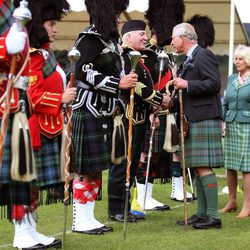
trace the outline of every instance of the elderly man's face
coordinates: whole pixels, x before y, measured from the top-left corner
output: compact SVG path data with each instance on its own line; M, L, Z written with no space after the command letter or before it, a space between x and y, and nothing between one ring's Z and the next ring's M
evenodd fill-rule
M128 35L128 39L129 45L133 48L138 51L140 51L144 49L146 44L148 40L148 38L146 32L144 30L138 31L131 31Z
M177 53L180 53L184 51L182 49L183 45L183 39L185 39L181 36L178 36L176 35L174 30L173 29L172 38L171 44Z

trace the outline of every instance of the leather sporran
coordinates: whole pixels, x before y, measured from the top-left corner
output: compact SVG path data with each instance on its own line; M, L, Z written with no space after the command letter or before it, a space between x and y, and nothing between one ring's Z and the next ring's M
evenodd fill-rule
M165 151L171 153L176 152L177 148L178 150L179 140L179 135L177 127L175 118L173 114L170 113L166 115L166 121L165 136L163 148Z
M127 143L126 141L125 130L122 119L122 115L116 115L114 118L114 127L112 137L112 145L111 158L111 162L117 165L121 164L122 161L126 158L127 152Z

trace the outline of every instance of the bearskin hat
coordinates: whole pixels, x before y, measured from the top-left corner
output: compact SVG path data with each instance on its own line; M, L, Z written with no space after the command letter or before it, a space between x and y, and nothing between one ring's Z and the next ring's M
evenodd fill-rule
M126 10L129 4L129 0L114 0L115 8L116 15L117 14L119 14Z
M27 30L29 34L30 46L34 48L39 48L44 44L49 42L49 38L46 30L43 26L43 23L48 20L55 20L59 21L70 9L70 6L66 0L44 0L40 1L34 0L28 0L28 7L31 12L32 16L32 20L27 23L26 26ZM14 3L15 7L19 7L19 4L21 0L14 0Z
M145 18L148 20L148 24L151 30L154 30L155 34L156 34L157 40L158 45L162 47L171 43L172 29L179 23L183 22L183 17L185 12L185 8L184 1L182 0L149 0L149 5L148 9L145 14Z
M194 28L197 34L198 38L198 43L201 47L206 48L213 45L215 38L215 31L212 19L209 17L208 16L194 15L194 16L187 20L187 22L191 24Z
M115 15L125 10L128 4L127 0L124 1L120 0L85 0L85 3L87 11L90 17L90 23L94 25L96 28L98 33L100 33L105 41L109 41L111 39L116 39L120 36L119 35L117 28L116 19Z

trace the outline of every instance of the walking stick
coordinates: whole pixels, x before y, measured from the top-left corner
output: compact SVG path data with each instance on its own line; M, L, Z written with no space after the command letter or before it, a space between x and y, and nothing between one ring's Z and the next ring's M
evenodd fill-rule
M181 159L183 178L183 184L184 202L184 221L185 229L187 229L188 223L187 224L188 217L187 210L186 183L186 170L185 151L184 130L184 119L183 102L182 89L179 89L179 95L180 113L180 134L181 152ZM187 61L183 63L183 68L178 77L183 77L184 73L193 66L192 65L192 64Z
M4 143L7 131L9 118L10 111L10 107L13 90L13 84L16 72L17 60L17 54L13 54L11 61L10 72L9 72L5 98L3 103L4 107L3 113L2 116L2 120L0 134L0 166L1 168L4 147ZM23 0L22 0L19 7L15 9L14 13L13 11L13 16L17 25L17 32L21 32L27 21L31 20L31 13L27 7L28 5L27 1Z
M182 166L183 180L183 184L184 202L184 221L185 229L187 229L187 216L188 218L187 212L186 187L186 166L185 157L184 132L184 117L183 106L182 89L180 89L179 92L180 113L180 133L181 151L181 160Z
M148 154L147 163L146 175L145 184L145 190L143 204L143 209L142 207L143 213L145 210L146 199L148 184L149 173L150 167L150 163L152 155L153 139L154 134L155 130L155 124L156 116L158 115L159 109L154 112L154 114L152 124L150 137ZM164 64L168 57L167 53L163 50L159 53L158 57L157 57L160 63L159 67L159 71L157 91L159 92L160 88L160 83L161 81Z
M128 141L127 161L126 175L125 194L125 200L124 219L123 238L126 239L127 224L128 206L129 195L130 183L130 170L131 166L132 150L132 136L133 122L132 124L133 118L134 94L135 90L136 89L132 88L131 87L130 93L130 97L129 116L129 122ZM131 51L129 54L131 61L131 71L135 72L136 67L140 58L141 58L141 54L137 51Z
M65 175L64 196L64 221L63 234L62 247L64 250L65 236L66 232L67 214L67 208L69 204L69 190L68 192L69 186L69 180L70 172L69 174L70 162L70 155L71 137L71 133L72 121L71 123L72 115L72 107L70 103L67 108L67 123L66 128L67 126L66 133L66 156L65 171ZM76 60L77 62L80 58L80 53L74 46L69 52L67 56L69 61L71 62L70 75L69 87L74 87L75 77L75 68Z

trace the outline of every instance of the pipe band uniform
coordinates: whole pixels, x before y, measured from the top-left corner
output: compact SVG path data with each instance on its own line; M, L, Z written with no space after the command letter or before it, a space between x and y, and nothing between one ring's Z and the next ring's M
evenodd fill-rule
M65 74L57 62L53 52L50 48L50 43L55 40L57 30L55 29L56 22L60 20L69 6L66 1L62 0L53 2L49 1L35 1L29 0L29 6L33 19L26 24L30 43L29 54L30 52L29 85L27 91L30 105L31 104L29 120L29 125L31 137L31 143L34 153L36 172L37 176L31 187L31 196L30 201L32 206L28 209L22 205L15 207L22 217L21 223L15 223L14 247L26 249L42 249L50 247L61 247L61 241L52 236L46 236L38 232L36 228L37 220L37 210L38 204L44 203L49 204L60 200L60 188L63 188L63 180L61 164L64 168L65 146L63 142L64 137L63 133L62 103L66 102L64 89L66 85L66 79ZM16 0L13 5L18 5L20 1Z
M101 179L102 171L111 168L112 138L114 123L113 117L119 106L122 110L122 104L119 98L121 90L125 88L128 89L135 86L137 78L129 75L125 75L121 53L121 49L118 43L119 37L117 28L121 12L126 10L129 1L113 0L107 0L103 1L95 0L85 0L85 4L89 15L90 22L90 26L84 29L79 35L74 45L81 52L81 58L76 64L76 69L75 73L77 89L77 97L73 105L72 130L72 137L74 141L75 149L75 164L71 166L71 171L75 173L75 177L73 183L73 211L74 215L72 229L73 233L81 233L94 235L98 235L113 231L112 227L107 226L95 219L94 212L95 202L101 195ZM117 146L114 142L112 146Z

